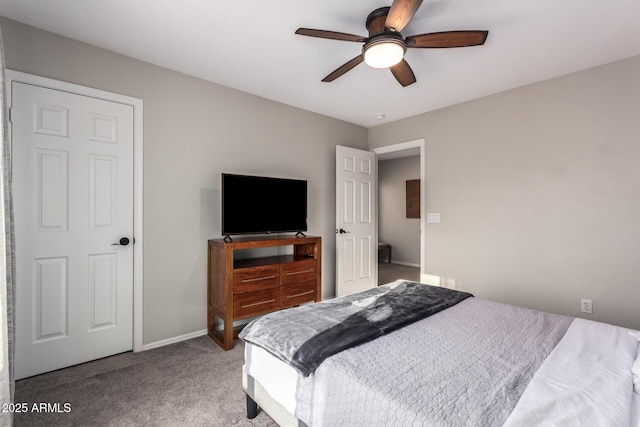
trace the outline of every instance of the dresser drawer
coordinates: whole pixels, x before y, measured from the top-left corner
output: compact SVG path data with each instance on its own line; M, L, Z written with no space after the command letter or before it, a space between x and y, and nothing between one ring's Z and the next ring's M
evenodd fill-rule
M316 279L317 275L317 259L310 259L307 260L282 264L280 266L281 284L284 285L305 282Z
M255 316L261 314L270 312L279 309L279 287L244 293L234 295L234 319Z
M283 286L280 289L280 308L284 308L299 305L304 303L313 302L316 300L316 290L317 286L315 280L298 284Z
M279 265L269 265L236 269L235 269L233 274L234 282L234 293L240 293L249 292L277 287L279 286Z

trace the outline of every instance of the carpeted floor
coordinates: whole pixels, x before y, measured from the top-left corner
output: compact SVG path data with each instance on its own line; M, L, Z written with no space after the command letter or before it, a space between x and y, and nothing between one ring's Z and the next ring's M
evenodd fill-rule
M236 340L234 349L225 352L207 336L198 338L138 353L126 353L18 381L15 388L15 403L28 403L30 409L34 403L61 404L48 407L59 412L32 412L15 414L13 426L248 426L275 427L275 422L262 412L253 421L246 418L245 396L242 387L241 373L244 347L242 341ZM65 403L70 403L70 411L65 412Z
M262 411L253 421L246 418L245 396L241 384L244 344L236 339L234 349L225 352L206 336L197 338L139 353L126 353L18 381L15 388L15 403L26 403L29 409L42 403L49 404L43 412L31 411L14 414L14 426L203 426L248 426L275 427L276 423ZM397 279L419 280L419 269L395 264L379 263L379 280L381 285Z

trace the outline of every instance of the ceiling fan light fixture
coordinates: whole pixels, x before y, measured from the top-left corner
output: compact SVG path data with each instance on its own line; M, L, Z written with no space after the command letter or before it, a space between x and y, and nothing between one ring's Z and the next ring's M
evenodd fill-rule
M391 67L403 60L406 49L406 45L401 38L390 37L386 37L376 40L372 40L364 46L364 60L366 64L373 68L383 69Z
M326 39L353 42L364 42L361 53L348 61L323 78L321 82L332 82L363 62L373 68L388 69L401 86L406 87L416 82L416 77L411 67L404 58L407 48L453 48L484 45L488 34L488 30L463 30L434 32L414 35L404 38L401 33L413 18L423 0L393 0L391 7L381 7L368 14L366 21L367 37L347 33L307 28L300 28L294 32L301 35Z

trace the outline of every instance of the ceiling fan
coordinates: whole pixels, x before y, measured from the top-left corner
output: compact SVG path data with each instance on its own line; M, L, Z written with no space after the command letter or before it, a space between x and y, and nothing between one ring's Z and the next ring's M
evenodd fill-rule
M338 32L305 28L299 28L295 33L301 35L336 40L364 43L362 53L344 64L322 79L323 82L331 82L363 62L375 68L388 68L400 84L405 87L417 81L411 68L404 58L407 48L446 48L475 46L484 44L489 31L481 30L468 30L450 31L429 33L405 37L400 33L413 17L421 4L423 0L394 0L392 6L379 8L371 12L366 19L366 27L369 33L368 37Z

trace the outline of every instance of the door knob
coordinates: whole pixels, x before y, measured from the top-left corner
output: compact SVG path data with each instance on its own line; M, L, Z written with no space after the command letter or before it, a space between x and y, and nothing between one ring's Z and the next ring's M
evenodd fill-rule
M341 228L337 230L339 234L343 234L348 233L350 232L346 231L342 228Z
M130 239L126 237L124 237L120 239L119 242L111 244L113 245L111 246L117 245L126 246L130 243Z

